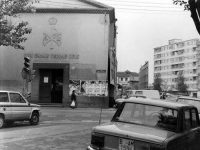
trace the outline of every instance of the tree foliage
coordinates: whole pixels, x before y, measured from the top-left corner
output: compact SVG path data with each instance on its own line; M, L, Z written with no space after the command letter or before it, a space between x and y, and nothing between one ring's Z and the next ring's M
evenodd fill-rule
M199 19L200 13L200 0L187 0L189 1L183 0L173 0L173 2L175 5L179 5L184 6L184 10L189 10L191 12L191 16L195 25L196 29L200 36L200 17Z
M182 93L187 93L187 88L188 88L186 84L185 83L185 79L183 75L183 73L179 73L178 76L178 77L176 81L177 86L177 90Z
M184 7L184 10L189 10L190 8L188 1L184 0L173 0L173 2L175 5L179 5Z
M19 14L25 12L32 12L34 11L34 7L32 7L32 5L34 2L38 2L39 1L23 0L0 0L0 42L0 46L11 46L17 49L21 49L23 50L24 48L21 44L28 39L24 36L27 34L30 34L32 30L30 29L32 28L28 27L28 22L23 21L13 24L10 21L12 18L19 17Z
M161 85L162 87L162 82L161 75L160 74L156 74L154 80L153 86L154 90L158 90L160 93L162 90Z

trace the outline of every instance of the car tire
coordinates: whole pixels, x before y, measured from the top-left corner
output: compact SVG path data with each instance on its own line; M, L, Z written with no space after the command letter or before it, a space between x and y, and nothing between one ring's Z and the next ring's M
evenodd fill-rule
M37 125L39 122L39 114L35 112L34 112L31 117L30 122L31 125Z
M3 115L0 115L0 128L3 128L5 124L5 121Z

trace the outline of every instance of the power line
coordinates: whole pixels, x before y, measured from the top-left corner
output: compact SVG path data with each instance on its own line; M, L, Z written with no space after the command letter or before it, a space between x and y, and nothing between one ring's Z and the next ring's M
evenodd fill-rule
M118 8L120 7L116 8L117 9L131 10L135 10L148 11L161 11L166 12L164 11L169 12L183 12L185 11L180 11L176 10L178 11L172 10L165 10L151 9L144 9L146 8L142 9L128 8L122 8L124 7Z
M134 11L134 12L138 11L142 12L140 11L149 12L170 12L172 13L177 12L182 13L185 11L181 11L180 9L180 11L173 9L175 10L168 10L164 9L166 10L152 9L146 9L144 5L144 7L142 6L138 6L130 5L134 8L126 7L114 7L117 9L127 11ZM63 7L65 5L80 6L84 6L86 5L74 4L63 2L55 2L47 0L43 0L39 2L45 4L46 4L50 6L54 6ZM135 8L134 7L140 7L139 9ZM159 7L157 8L162 8L163 7ZM158 7L154 7L156 8Z
M112 4L111 2L111 5L115 5L126 6L141 7L150 7L155 8L153 7L158 8L167 8L171 9L172 8L173 10L173 7L167 7L166 5L164 6L148 6L150 5L146 6L136 5L132 4L134 5L130 4L132 5L128 4ZM58 4L63 4L61 5L65 4L70 5L83 6L87 6L85 5L75 4L63 2L59 2L57 1L58 2L46 0L42 0L41 2L46 2ZM137 2L140 3L142 2ZM72 1L74 0L70 0ZM117 2L116 0L115 2ZM174 8L176 8L175 6Z
M143 2L139 1L141 2L136 1L132 1L122 0L104 0L102 1L106 1L109 2L107 1L114 2L118 2L116 3L120 2L125 3L123 2L128 3L144 4L148 4L161 5L172 5L172 3L163 3L149 2ZM103 0L98 0L101 1Z
M142 14L140 13L145 14L162 14L160 13L165 14L173 15L171 14L185 15L185 13L184 12L174 11L176 12L168 11L159 11L161 10L156 11L142 10L137 9L139 10L133 10L119 9L118 12L125 13L138 13Z
M174 8L172 7L167 7L166 4L170 6L174 6L172 4L168 3L157 3L149 2L151 3L147 2L138 2L123 0L124 1L120 0L104 0L105 3L107 3L107 5L111 5L112 6L117 10L134 11L134 12L138 11L155 12L169 12L173 13L176 12L181 13L185 13L186 11L179 9L175 7ZM151 4L149 5L136 5L138 4ZM119 7L119 5L122 6L126 6L124 7ZM158 9L160 8L164 8L162 10ZM99 0L99 2L102 2L102 0ZM113 3L115 2L120 2L118 3ZM148 8L152 8L153 9L148 9ZM128 2L129 4L126 3ZM119 4L122 3L124 4ZM158 5L155 5L156 4ZM162 6L159 6L160 5ZM115 7L116 6L118 7ZM140 9L137 9L138 8ZM167 10L168 9L170 10Z
M177 8L175 7L170 7L158 6L154 7L156 6L145 6L137 5L133 5L119 4L110 4L114 6L116 5L118 6L121 5L119 6L124 6L128 7L126 6L130 7L134 6L132 7L141 7L146 8L144 7L151 8L162 8L167 9L165 8L169 9L172 9L176 10L181 8L174 9L174 8Z

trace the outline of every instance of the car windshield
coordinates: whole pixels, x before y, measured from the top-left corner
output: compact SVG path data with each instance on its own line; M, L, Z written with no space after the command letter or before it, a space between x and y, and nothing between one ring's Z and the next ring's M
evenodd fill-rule
M121 111L121 112L114 116L113 120L123 122L136 124L154 127L160 128L172 131L176 131L177 129L177 117L178 111L174 109L163 107L150 105L134 103L125 103L123 108Z
M200 101L189 99L180 98L176 101L181 103L190 104L196 106L198 110L199 113L200 111Z

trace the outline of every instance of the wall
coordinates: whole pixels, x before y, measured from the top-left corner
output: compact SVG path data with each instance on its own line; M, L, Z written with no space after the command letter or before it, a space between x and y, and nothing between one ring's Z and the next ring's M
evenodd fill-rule
M22 82L21 72L23 64L23 57L24 51L22 50L17 50L10 47L6 47L0 46L0 90L14 90L19 91L21 92L23 88L23 80Z
M47 13L43 14L41 13L37 14L27 14L22 17L30 23L30 25L33 29L33 30L27 41L25 45L27 54L33 54L33 63L34 62L39 62L64 63L68 63L72 64L70 70L77 71L70 74L70 79L77 79L77 73L81 74L81 71L77 72L82 68L91 70L95 75L97 70L107 70L108 60L107 61L108 49L108 25L104 23L105 18L108 19L108 17L103 14L61 14L57 13L55 14ZM42 54L45 56L40 58L34 55L35 54ZM97 79L97 75L92 77L92 80ZM102 77L106 81L106 74ZM47 58L44 57L50 54L51 56ZM80 80L81 76L78 77ZM56 55L53 54L60 54Z
M109 38L108 34L109 30L109 16L104 14L80 14L74 13L70 14L64 13L36 13L34 14L21 14L19 21L20 20L28 21L29 25L32 29L32 33L29 35L27 35L28 40L24 43L25 49L24 51L15 49L8 47L0 47L1 54L0 57L1 64L0 67L1 74L0 75L0 86L2 89L16 87L13 89L23 89L23 82L21 76L21 71L23 67L23 57L28 55L31 59L31 68L36 64L69 64L69 79L76 80L76 79L83 80L98 80L107 81L108 57L108 49ZM35 92L33 96L35 100L38 99L38 86L39 77L38 70L36 67L36 77L32 86L32 87ZM19 20L13 20L13 24ZM12 82L9 86L7 81ZM6 84L4 87L4 83ZM69 88L65 88L69 90Z

